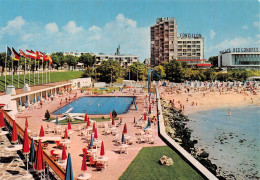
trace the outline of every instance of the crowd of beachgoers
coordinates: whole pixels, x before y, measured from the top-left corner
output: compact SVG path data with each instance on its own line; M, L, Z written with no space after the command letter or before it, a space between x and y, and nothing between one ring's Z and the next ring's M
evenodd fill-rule
M166 128L166 132L178 143L182 144L183 148L189 152L214 174L220 175L222 176L218 178L236 179L234 175L230 173L222 172L218 169L216 165L211 163L211 162L207 157L209 155L201 149L194 148L195 141L191 141L191 131L186 126L186 122L190 120L187 115L200 111L209 110L219 108L226 108L226 114L230 116L231 114L230 107L241 107L249 105L260 105L260 97L259 99L260 86L258 82L218 82L220 81L212 82L202 82L198 81L190 82L186 81L185 83L175 83L165 82L160 85L161 98L163 99L162 104L164 111ZM206 158L203 158L204 155Z

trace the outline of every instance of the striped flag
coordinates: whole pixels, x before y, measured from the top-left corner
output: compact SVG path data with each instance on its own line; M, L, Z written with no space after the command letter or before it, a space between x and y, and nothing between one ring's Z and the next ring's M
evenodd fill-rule
M9 56L13 58L13 60L19 61L20 57L19 53L16 52L14 48L12 48L12 51L8 46L7 49L7 56Z
M36 57L37 57L35 52L31 51L26 49L26 53L27 57L31 58L32 59L36 59Z
M47 58L51 65L53 63L52 60L51 56L49 54Z
M20 48L19 51L20 56L27 58L28 57Z

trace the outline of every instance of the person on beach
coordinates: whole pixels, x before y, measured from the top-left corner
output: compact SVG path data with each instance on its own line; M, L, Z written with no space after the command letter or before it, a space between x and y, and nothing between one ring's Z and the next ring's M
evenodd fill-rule
M228 116L231 116L231 112L229 108L228 111Z

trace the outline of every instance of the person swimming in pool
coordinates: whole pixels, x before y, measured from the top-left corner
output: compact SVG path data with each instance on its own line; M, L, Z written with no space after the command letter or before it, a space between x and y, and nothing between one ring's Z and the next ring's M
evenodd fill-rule
M90 106L91 105L94 103L90 102Z
M100 104L97 104L97 106L100 106Z

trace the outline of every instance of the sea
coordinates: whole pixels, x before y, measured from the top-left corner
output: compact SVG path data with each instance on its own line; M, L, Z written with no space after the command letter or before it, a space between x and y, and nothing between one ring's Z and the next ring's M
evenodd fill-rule
M194 147L202 149L209 153L209 159L219 167L222 173L235 175L235 179L260 179L260 111L260 107L255 105L251 105L249 106L230 108L231 115L229 117L227 108L217 109L205 111L201 111L188 115L190 120L186 126L192 130L192 139L198 140L198 143Z

